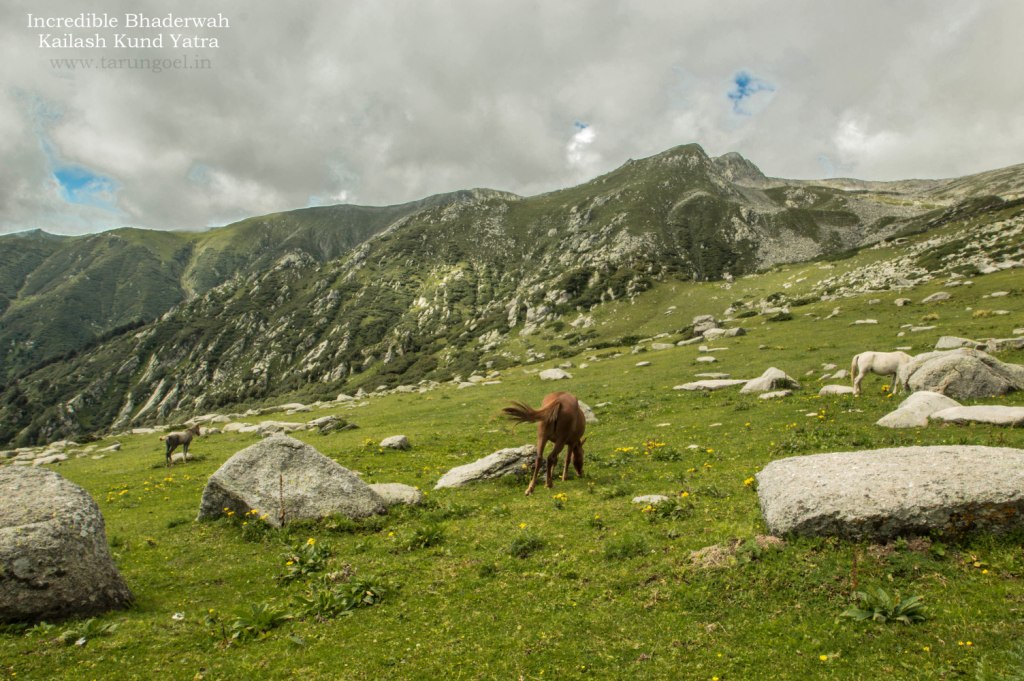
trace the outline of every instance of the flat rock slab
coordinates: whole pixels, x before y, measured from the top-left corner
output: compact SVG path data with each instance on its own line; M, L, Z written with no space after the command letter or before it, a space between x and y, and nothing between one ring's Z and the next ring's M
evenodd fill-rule
M209 479L203 492L198 520L218 518L228 510L241 516L253 509L268 516L266 522L276 528L298 519L318 519L333 515L342 515L353 518L385 513L385 505L381 497L354 473L325 456L309 445L285 435L275 435L241 450L228 459Z
M414 505L421 503L424 497L422 491L415 487L399 483L377 483L368 486L381 497L387 507L399 504Z
M927 426L931 415L942 410L960 406L958 402L939 393L928 391L920 391L912 394L900 404L896 410L884 416L875 423L880 426L891 428L902 428L923 427Z
M833 453L788 458L769 463L757 476L760 507L771 535L837 536L858 539L886 540L903 535L930 533L957 534L973 531L997 531L1024 526L1024 450L978 446L941 445Z
M539 372L538 377L542 380L563 380L572 378L572 375L560 368L552 368L554 369L549 369Z
M648 495L643 495L632 498L632 503L637 504L646 504L655 505L669 500L668 496L657 494L652 494Z
M674 386L674 390L696 391L701 390L708 391L712 391L744 384L748 381L741 379L708 379Z
M517 448L510 448L499 450L474 462L453 468L446 472L436 484L434 489L460 487L473 481L491 479L516 474L525 474L532 469L536 460L536 447L532 445L524 445Z
M852 387L847 385L841 385L831 384L823 386L818 392L819 396L840 395L852 395L854 392Z
M85 490L54 472L44 469L6 467L0 470L0 493L4 500L0 507L0 622L52 620L75 616L93 615L128 605L133 597L114 564L109 552L104 521L97 505Z
M979 423L1017 427L1024 426L1024 407L1017 407L997 405L976 405L974 406L955 406L932 413L929 419L953 423Z

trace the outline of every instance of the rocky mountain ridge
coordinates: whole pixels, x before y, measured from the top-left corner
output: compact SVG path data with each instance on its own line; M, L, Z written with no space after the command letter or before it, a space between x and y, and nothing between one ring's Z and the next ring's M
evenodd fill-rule
M0 442L27 443L136 425L179 420L216 408L299 394L318 399L348 389L444 380L485 367L504 367L523 359L507 347L542 331L562 335L570 347L606 340L586 324L587 311L602 303L634 296L661 281L723 279L784 263L826 256L978 214L981 220L1013 203L988 192L998 190L1013 198L1024 180L1024 166L959 180L850 188L771 179L736 153L712 159L694 144L626 164L583 185L528 198L490 190L469 190L383 210L340 206L252 219L193 238L186 249L177 248L174 235L140 240L162 258L161 281L178 296L158 317L118 329L74 354L24 372L0 394ZM7 310L28 309L21 284ZM966 203L956 201L965 186L977 191ZM135 232L113 236L139 240ZM38 267L21 278L40 277ZM53 258L42 248L40 263ZM81 268L86 279L96 270Z

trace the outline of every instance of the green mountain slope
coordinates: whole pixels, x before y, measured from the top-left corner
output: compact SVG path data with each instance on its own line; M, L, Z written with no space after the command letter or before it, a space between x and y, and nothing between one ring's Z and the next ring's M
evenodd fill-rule
M252 218L203 233L163 232L127 228L76 238L54 237L38 231L0 238L0 379L16 375L29 368L79 351L117 329L152 321L183 301L205 292L235 276L264 269L285 253L303 253L322 263L338 257L398 219L422 209L455 200L458 195L443 195L392 207L330 206Z
M340 206L256 218L198 235L173 235L153 239L150 252L166 259L161 275L179 285L180 302L156 321L93 344L87 351L24 374L0 396L0 441L30 442L145 423L179 420L195 413L289 396L304 399L332 397L340 391L450 379L490 368L514 365L541 355L612 343L624 334L594 322L606 305L632 300L646 290L679 281L728 279L782 263L828 257L897 236L953 224L964 231L1015 218L1020 206L997 197L939 196L943 180L845 188L767 178L736 153L713 159L693 144L627 164L583 185L528 198L484 190L461 192L398 207L374 209ZM1013 184L1020 168L995 173L999 188L972 179L972 191L987 196ZM1013 236L1003 246L1008 255L1020 244ZM188 241L180 251L172 247L175 238ZM949 264L933 258L935 268Z

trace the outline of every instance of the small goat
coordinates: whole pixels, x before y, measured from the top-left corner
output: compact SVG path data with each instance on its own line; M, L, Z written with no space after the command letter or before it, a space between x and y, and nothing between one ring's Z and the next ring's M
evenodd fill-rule
M524 404L516 402L502 410L508 418L518 422L537 422L538 440L536 448L537 456L531 481L525 493L529 495L533 492L541 465L545 445L549 440L555 445L546 462L546 487L551 488L553 468L563 447L568 446L568 452L561 480L566 480L570 463L571 462L579 477L583 476L584 445L585 440L583 436L586 426L585 416L579 405L577 398L569 393L558 392L545 395L540 409L535 410Z
M173 432L159 438L166 443L166 464L168 467L172 466L172 452L180 445L183 449L183 464L187 459L189 446L194 436L201 436L201 430L199 425L195 424L184 431Z

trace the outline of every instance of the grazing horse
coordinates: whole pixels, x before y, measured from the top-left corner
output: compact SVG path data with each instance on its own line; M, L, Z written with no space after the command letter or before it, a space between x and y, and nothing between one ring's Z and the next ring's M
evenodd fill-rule
M166 464L168 467L172 466L172 453L180 444L183 449L183 462L187 460L188 450L191 442L194 436L201 436L200 425L196 424L184 431L173 432L159 438L166 443Z
M886 352L866 351L854 356L851 363L851 376L855 395L860 395L860 385L865 375L870 372L883 376L892 376L894 386L893 393L899 393L903 386L898 379L898 373L900 368L912 360L911 356L902 351Z
M534 490L543 457L543 451L547 442L551 441L555 446L547 458L545 487L552 488L552 473L559 454L564 447L569 447L561 480L566 480L571 461L578 476L583 477L584 453L583 449L586 420L576 397L567 392L555 392L544 397L540 409L535 410L522 403L516 402L502 410L507 417L518 422L537 422L538 439L536 449L537 455L531 481L524 494L530 495Z

